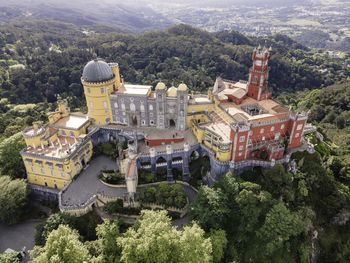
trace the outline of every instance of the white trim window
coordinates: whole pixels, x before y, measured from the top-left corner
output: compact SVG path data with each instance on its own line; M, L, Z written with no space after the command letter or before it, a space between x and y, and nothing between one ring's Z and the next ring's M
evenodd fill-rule
M240 142L244 142L245 140L245 136L240 136L239 140Z

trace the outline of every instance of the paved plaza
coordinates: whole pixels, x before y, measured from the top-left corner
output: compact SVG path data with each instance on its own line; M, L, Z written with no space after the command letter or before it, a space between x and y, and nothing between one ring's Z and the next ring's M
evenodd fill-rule
M80 205L87 201L89 198L98 193L102 193L111 196L116 196L123 197L127 192L126 188L116 188L107 186L102 183L101 182L98 177L101 170L115 170L118 168L116 162L105 156L99 156L92 159L88 167L80 173L80 174L77 178L73 180L66 190L62 194L62 205Z

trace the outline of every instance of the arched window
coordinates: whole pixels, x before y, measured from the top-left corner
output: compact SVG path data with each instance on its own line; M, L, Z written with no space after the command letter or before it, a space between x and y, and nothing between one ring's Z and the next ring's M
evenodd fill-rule
M136 108L134 103L130 103L130 111L136 111Z
M153 109L153 105L151 103L149 106L149 110L152 111Z
M141 104L140 107L140 111L142 112L146 111L145 110L144 104Z

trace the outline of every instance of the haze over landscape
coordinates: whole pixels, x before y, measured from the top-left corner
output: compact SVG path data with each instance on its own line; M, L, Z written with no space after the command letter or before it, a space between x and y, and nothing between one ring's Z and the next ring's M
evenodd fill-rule
M295 1L285 0L281 1L273 0L263 1L253 0L245 1L237 0L215 1L181 1L135 0L129 1L103 0L96 3L92 0L82 1L64 1L52 0L46 1L36 0L32 1L28 0L22 1L12 0L0 3L0 21L10 21L18 19L51 19L64 22L72 23L79 26L89 27L99 25L104 25L123 32L141 32L156 29L164 29L175 24L184 23L210 31L235 30L249 35L264 36L280 33L290 36L306 46L320 48L326 48L343 51L350 51L350 2L346 0L319 0Z

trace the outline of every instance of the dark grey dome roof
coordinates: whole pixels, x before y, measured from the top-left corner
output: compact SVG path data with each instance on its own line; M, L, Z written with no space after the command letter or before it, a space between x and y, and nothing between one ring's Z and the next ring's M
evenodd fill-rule
M113 74L111 67L105 62L104 61L95 59L87 63L85 67L84 68L82 78L84 81L91 82L101 82L110 80L114 77Z

